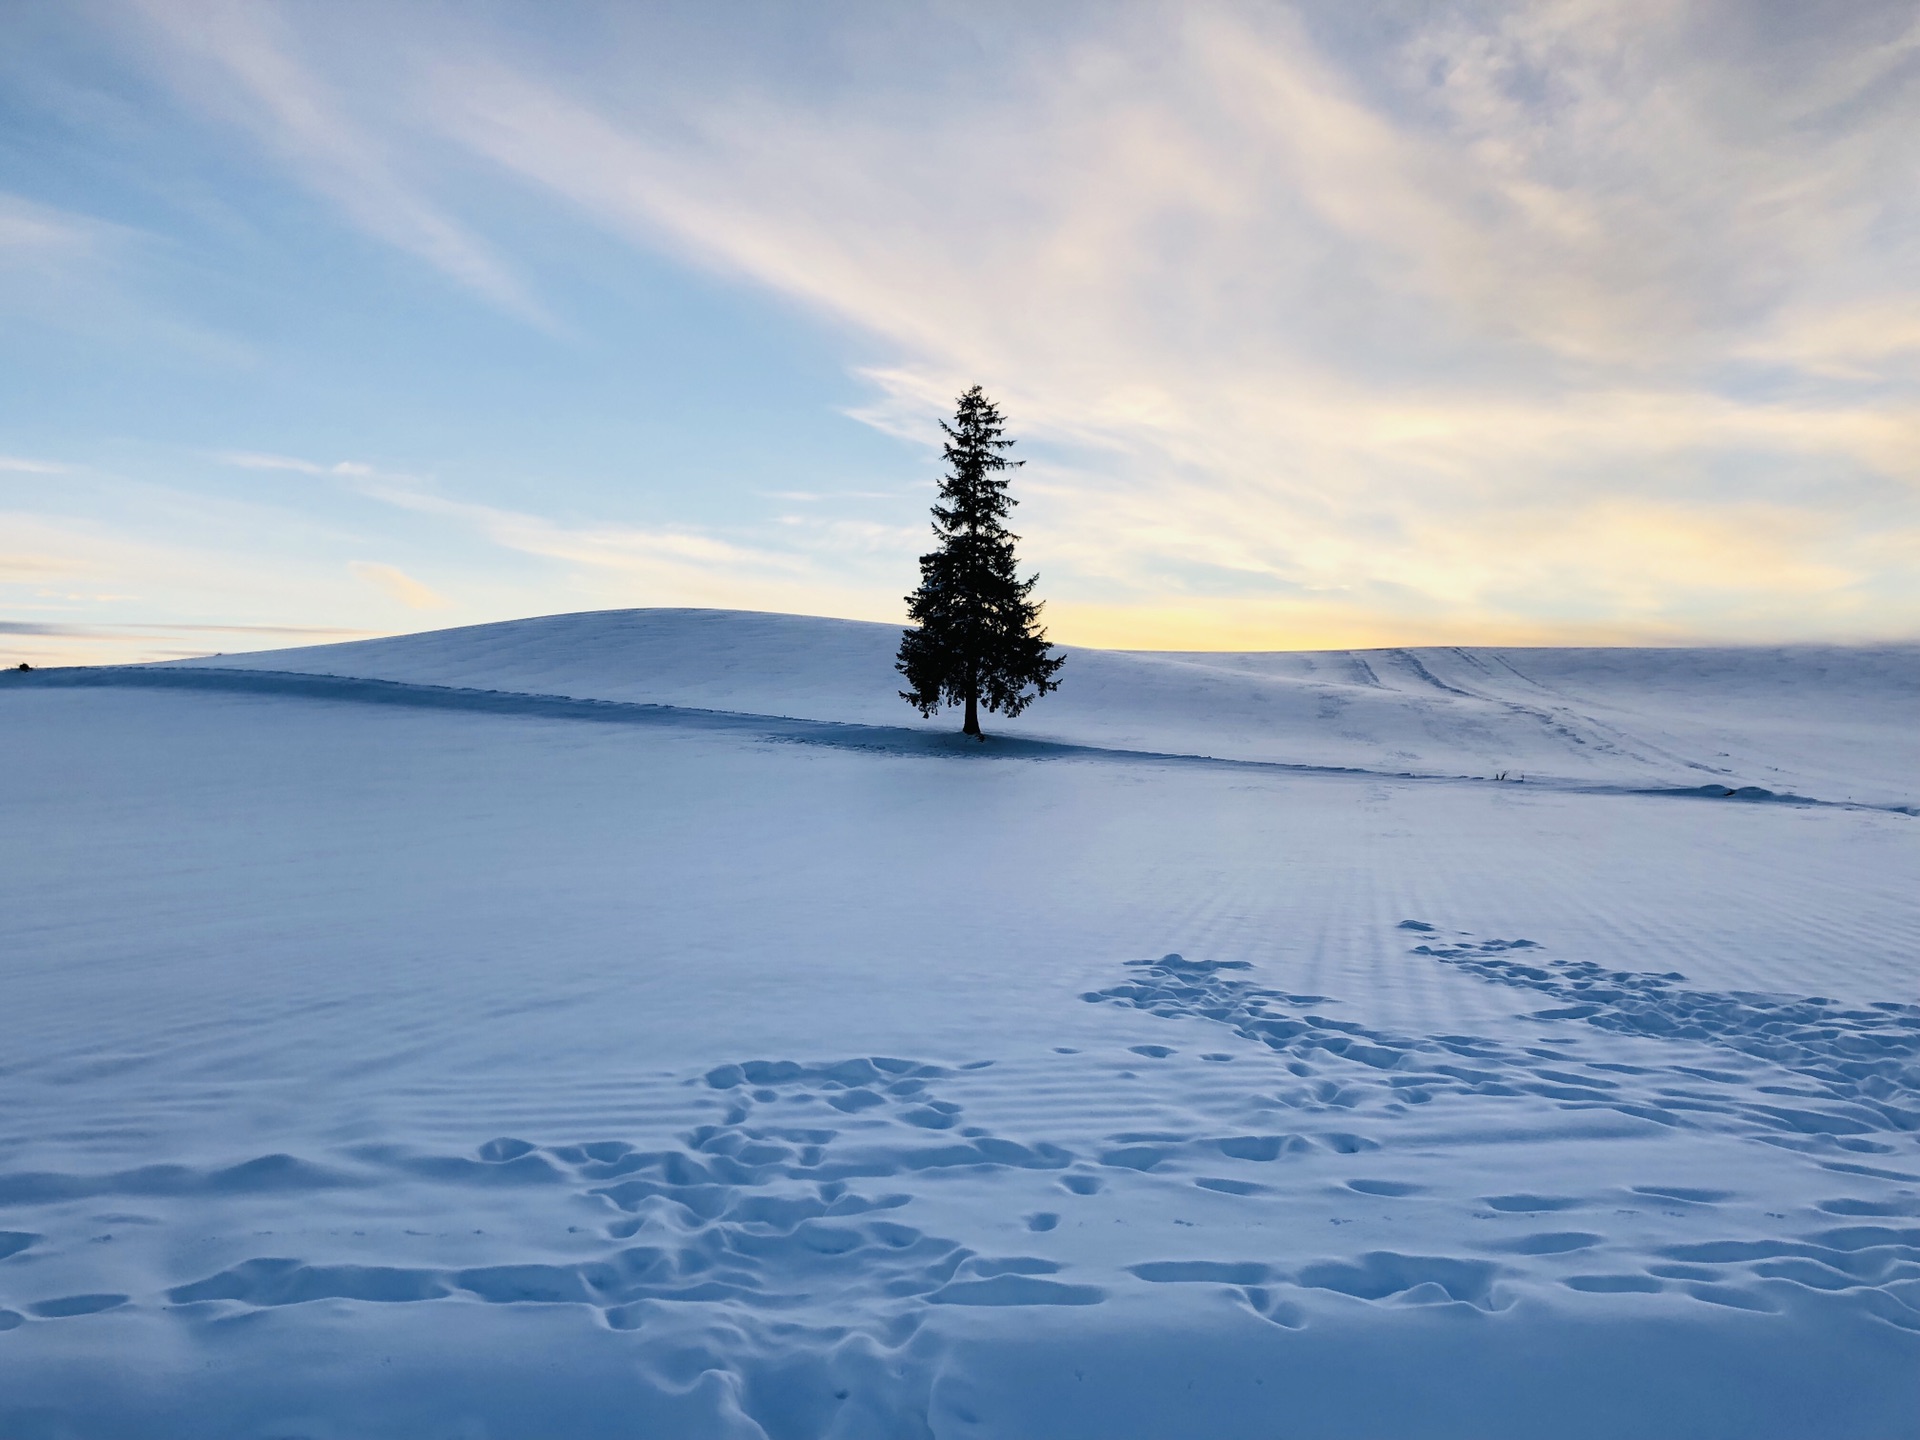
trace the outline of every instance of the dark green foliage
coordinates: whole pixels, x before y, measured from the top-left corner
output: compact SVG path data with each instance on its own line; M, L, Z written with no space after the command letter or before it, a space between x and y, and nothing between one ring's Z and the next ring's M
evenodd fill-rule
M1008 494L1006 472L1020 465L1003 454L1014 442L1003 437L1003 416L977 385L961 396L952 425L942 422L949 473L942 478L932 520L938 547L920 558L921 585L907 600L914 627L904 633L895 666L909 684L902 697L929 717L944 704L965 706L964 734L979 735L978 706L1014 717L1038 697L1059 687L1055 677L1065 659L1049 655L1047 639L1039 623L1040 604L1030 598L1038 577L1018 578L1014 549L1016 537L1003 523L1015 502Z

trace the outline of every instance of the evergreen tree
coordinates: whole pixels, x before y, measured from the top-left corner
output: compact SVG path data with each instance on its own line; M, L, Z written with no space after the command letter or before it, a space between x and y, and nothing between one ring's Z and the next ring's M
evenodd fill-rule
M978 706L1014 717L1035 699L1059 687L1054 677L1066 658L1051 656L1039 620L1040 604L1030 598L1038 577L1018 578L1012 535L1003 522L1016 501L1007 493L1007 472L1021 464L1002 454L1016 442L1004 438L1001 413L976 384L960 398L952 425L943 423L947 467L932 514L937 548L920 558L921 585L907 600L914 627L904 633L895 666L911 687L899 693L927 717L944 704L965 706L963 733L980 737Z

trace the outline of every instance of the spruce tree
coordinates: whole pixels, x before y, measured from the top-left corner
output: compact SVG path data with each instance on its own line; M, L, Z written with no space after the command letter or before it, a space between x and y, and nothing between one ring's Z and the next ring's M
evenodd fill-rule
M906 601L915 627L904 632L895 666L910 686L900 696L929 717L943 704L965 706L963 733L982 737L977 708L1017 715L1035 699L1055 689L1064 656L1051 656L1039 619L1041 605L1030 597L1038 577L1018 578L1012 535L1003 522L1016 502L1007 492L1008 472L1022 464L1003 455L1015 442L1004 438L1001 413L977 385L960 397L952 425L942 422L947 466L932 513L937 548L920 558L921 585Z

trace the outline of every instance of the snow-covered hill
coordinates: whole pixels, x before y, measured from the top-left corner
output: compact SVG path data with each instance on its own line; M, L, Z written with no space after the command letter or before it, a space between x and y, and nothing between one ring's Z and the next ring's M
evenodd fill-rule
M978 746L894 700L893 629L798 617L645 610L581 615L174 666L0 675L0 1433L7 1440L628 1440L632 1435L730 1440L1809 1440L1909 1440L1920 1408L1920 865L1915 650L1389 651L1247 656L1072 653L1065 690ZM1663 798L1720 781L1814 797L1775 805Z
M1232 654L1070 650L1061 690L1013 721L989 718L993 731L1112 748L1428 775L1524 776L1626 786L1755 786L1832 800L1904 805L1920 801L1920 645L1903 646L1682 649L1547 649L1441 648ZM396 682L659 704L872 725L954 727L949 718L923 721L897 697L897 627L799 616L707 610L632 610L553 616L392 638L183 661L176 664L376 678Z

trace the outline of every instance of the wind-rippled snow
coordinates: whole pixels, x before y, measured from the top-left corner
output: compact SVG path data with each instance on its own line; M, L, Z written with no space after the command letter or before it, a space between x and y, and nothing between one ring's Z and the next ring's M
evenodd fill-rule
M890 629L717 612L612 612L153 669L0 679L0 731L9 760L0 861L0 1432L10 1436L1567 1436L1908 1436L1920 1407L1920 914L1914 649L1749 651L1403 651L1263 656L1072 655L1065 688L984 747L952 741L890 698Z

